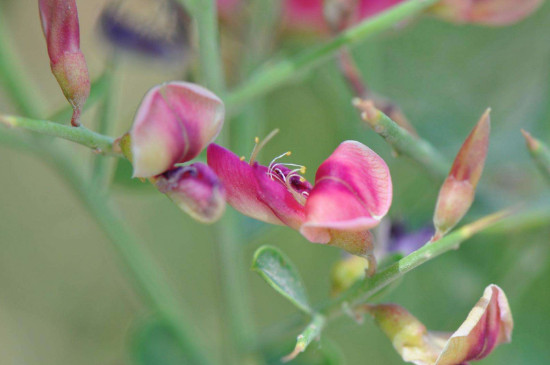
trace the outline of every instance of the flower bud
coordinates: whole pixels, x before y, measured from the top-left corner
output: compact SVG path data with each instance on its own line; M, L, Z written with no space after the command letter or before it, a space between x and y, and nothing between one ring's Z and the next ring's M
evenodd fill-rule
M490 109L488 109L481 118L465 141L456 157L448 177L443 184L440 190L436 206L434 217L434 224L436 231L433 241L439 239L457 224L468 211L474 199L476 186L481 176L488 149L490 128Z
M131 156L134 172L133 177L146 178L161 174L170 169L177 163L182 163L190 160L197 156L208 144L214 140L222 128L224 117L224 104L214 93L198 85L184 82L171 82L154 87L147 93L138 110L132 127L129 133L131 144Z
M365 277L365 272L369 264L365 258L353 255L349 255L339 261L333 266L331 274L331 289L333 295L337 295L351 287L357 281Z
M65 96L73 108L72 125L78 126L82 108L90 92L90 81L86 62L80 48L79 23L75 0L39 0L39 8L42 27L46 40L51 69Z
M501 343L510 342L513 322L507 299L502 289L495 285L490 285L485 290L482 297L470 312L466 319L456 332L452 333L432 332L427 330L422 323L405 309L395 304L386 304L367 306L367 310L373 317L382 330L390 339L395 349L402 357L404 361L422 365L454 365L482 359L489 355L496 346Z
M190 165L176 167L152 179L151 179L160 192L165 194L184 211L200 222L207 223L211 223L217 221L221 216L225 209L225 190L217 176L208 166L202 163L195 163Z
M543 0L443 0L432 7L430 11L435 15L449 21L456 23L472 23L493 26L501 26L515 23L525 18L535 11L543 2Z

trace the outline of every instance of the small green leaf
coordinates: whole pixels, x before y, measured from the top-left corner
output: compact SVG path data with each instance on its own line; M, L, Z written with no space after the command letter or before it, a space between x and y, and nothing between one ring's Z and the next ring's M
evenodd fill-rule
M311 313L311 309L308 300L305 288L297 270L291 261L277 248L270 246L262 246L255 252L252 265L252 270L256 271L264 280L277 291L288 299L300 309L307 313Z
M159 321L151 321L139 327L133 337L131 352L132 358L135 364L140 365L180 365L191 364L188 360L171 331L165 324Z

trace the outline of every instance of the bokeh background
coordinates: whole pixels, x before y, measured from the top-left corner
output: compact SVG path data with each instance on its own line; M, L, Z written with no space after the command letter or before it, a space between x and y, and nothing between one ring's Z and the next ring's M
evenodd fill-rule
M422 136L432 142L450 161L485 108L492 107L492 133L488 160L480 185L481 195L464 221L515 204L549 206L550 190L529 157L519 128L525 128L541 139L550 142L550 4L546 3L536 14L518 24L503 28L457 26L426 17L363 42L352 50L373 90L398 102ZM36 157L0 145L0 324L0 364L133 364L133 333L152 314L133 291L125 272L107 239L64 181ZM513 343L500 347L481 364L550 364L550 284L550 224L542 227L499 234L481 234L467 241L458 252L450 252L410 273L387 299L405 306L433 329L454 331L490 282L500 285L508 295L516 322ZM280 127L281 132L265 149L261 157L264 162L289 149L293 151L292 162L308 165L307 179L313 180L315 169L342 140L355 139L367 144L387 160L394 180L394 202L388 217L403 219L412 230L430 223L439 185L407 157L395 158L386 144L375 133L362 125L350 102L351 95L338 73L335 61L329 61L266 96L244 110L245 124L252 124L251 133L234 128L234 132L253 136ZM119 167L111 192L130 226L164 270L172 286L193 315L195 327L211 349L210 353L222 364L227 350L226 321L221 296L219 250L212 227L196 223L149 185L130 180L128 165ZM299 267L313 302L318 303L330 295L330 268L341 256L340 250L311 244L288 228L271 228L247 219L246 228L252 232L268 232L265 236L254 234L249 242L241 242L245 250L243 269L250 292L251 311L258 334L296 314L297 310L248 269L254 250L264 243L280 247ZM47 115L66 104L50 71L35 1L0 1L11 39L42 100ZM336 349L337 364L402 364L390 343L369 319L360 326L347 317L332 322L323 335L322 348L312 344L309 356L314 359L324 349ZM117 135L126 131L143 94L156 83L181 78L182 65L123 58L118 87ZM104 1L77 1L81 22L82 45L93 79L101 74L109 52L98 35L97 20ZM268 346L273 359L289 351L300 328L296 328ZM291 39L277 45L277 57L298 51L318 41ZM85 148L66 143L85 169L91 164L91 152ZM0 112L17 112L0 88ZM83 122L93 129L98 111L94 107L84 115ZM236 146L240 154L250 153L254 142ZM306 355L295 363L306 363Z

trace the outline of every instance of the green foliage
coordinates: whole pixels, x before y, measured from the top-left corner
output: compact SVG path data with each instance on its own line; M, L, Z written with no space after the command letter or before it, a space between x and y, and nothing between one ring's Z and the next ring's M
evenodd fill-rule
M311 310L305 288L297 269L287 256L278 249L271 246L262 246L255 252L251 268L255 271L274 289L289 300L301 310L307 313L311 313Z

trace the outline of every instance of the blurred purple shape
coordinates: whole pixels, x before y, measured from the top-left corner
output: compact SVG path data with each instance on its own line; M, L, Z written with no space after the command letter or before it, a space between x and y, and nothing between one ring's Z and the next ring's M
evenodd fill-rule
M407 230L404 223L399 221L395 221L391 223L387 252L400 252L407 255L417 250L430 240L434 233L434 229L431 225L427 225L415 231L411 231Z
M189 48L189 29L190 17L182 7L175 0L152 0L142 1L117 0L111 2L105 7L100 16L100 25L101 31L106 40L117 48L154 58L169 59L183 56Z

